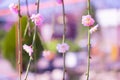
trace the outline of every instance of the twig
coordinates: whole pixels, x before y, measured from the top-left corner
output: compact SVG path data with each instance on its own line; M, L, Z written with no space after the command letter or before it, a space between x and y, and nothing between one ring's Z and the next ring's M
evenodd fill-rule
M90 31L90 27L89 25L88 32L88 58L87 62L88 60L87 67L87 80L89 80L89 76L90 66L90 57L91 59L90 55L91 49L90 51L91 46L90 41L90 37L91 37L90 33L89 29ZM90 0L87 0L87 3L88 15L90 14Z
M26 72L24 80L27 80L27 78L30 67L32 59L32 57L30 57L29 61Z
M65 43L65 40L66 28L65 15L65 11L64 0L62 0L62 6L63 18L63 22L64 30L63 34L62 43ZM63 53L63 80L65 80L66 67L66 62L65 61L66 55L65 54L67 53Z
M34 45L36 36L37 30L37 26L35 26L34 29L34 33L33 38L32 45ZM37 13L39 13L39 4L40 0L37 0Z
M26 4L27 16L28 20L27 18L27 23L24 33L24 37L25 37L29 27L29 32L30 30L30 15L29 11L28 0L26 0ZM29 35L30 35L30 34L29 33Z
M17 38L18 42L18 68L19 76L19 80L21 80L21 72L22 74L21 69L21 26L20 28L21 24L21 22L20 24L21 20L20 17L21 19L20 10L20 0L18 0L18 16L19 18L17 30L18 30L18 38L17 36L18 40Z
M34 46L36 37L37 30L37 26L35 26L34 29L34 31L32 43L32 47L34 50ZM30 66L31 65L32 57L30 56L29 62L27 68L25 78L24 80L28 79L27 78ZM37 0L37 13L39 13L39 4L40 0Z

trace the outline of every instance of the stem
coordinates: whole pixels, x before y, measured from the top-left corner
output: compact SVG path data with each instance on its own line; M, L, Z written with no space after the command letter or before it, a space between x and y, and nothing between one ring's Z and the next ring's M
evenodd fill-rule
M34 46L36 37L37 29L36 31L36 26L34 26L34 31L32 43L32 46Z
M28 0L26 0L26 4L27 14L27 18L28 18L26 27L24 33L24 38L26 35L27 31L30 26L30 17L28 4Z
M87 80L89 80L89 76L90 66L90 57L91 59L90 54L91 50L90 49L91 45L90 42L90 38L91 36L89 30L90 30L90 26L87 27L89 27L88 30L88 58L87 62L88 60L87 67ZM88 15L90 14L90 0L87 0L87 3Z
M34 33L33 38L32 45L34 45L36 36L37 28L37 26L35 26L34 29ZM37 0L37 13L39 13L39 4L40 0Z
M24 38L26 36L28 29L29 27L30 29L30 20L29 17L27 23L24 33ZM29 29L29 31L30 31L30 30ZM30 33L29 34L30 36Z
M89 76L90 66L90 57L91 59L90 54L90 46L91 48L90 43L90 31L89 33L90 26L88 29L88 57L87 70L87 80L89 80Z
M24 80L27 80L27 78L30 67L32 59L32 57L30 57L29 61L26 72Z
M63 39L62 41L64 44L65 40L66 29L65 16L65 9L64 4L64 0L62 2L62 4L63 16L63 24L64 28Z
M29 10L28 4L28 0L26 0L26 6L27 12L27 16L30 17Z
M40 0L37 0L37 13L39 13L39 8L40 4L39 6Z
M62 6L63 18L63 22L64 30L63 34L62 43L65 43L65 39L66 29L65 16L65 11L64 0L62 0ZM65 60L66 56L64 52L63 54L63 80L65 80L65 76L66 68Z
M18 18L19 16L17 31L18 29L18 38L17 36L18 40L17 38L18 42L18 68L19 76L19 80L21 80L21 72L22 74L21 69L21 29L20 25L21 27L20 20L21 22L20 16L21 18L20 11L20 0L18 0Z
M87 0L87 3L88 15L90 14L90 0Z
M34 50L34 46L36 37L37 29L36 28L37 26L34 27L34 33L33 35L32 46ZM28 75L29 70L32 59L32 57L30 57L29 61L26 72L25 79L23 80L26 80ZM39 1L41 0L37 0L37 13L39 13Z
M28 16L27 24L25 29L24 36L25 37L28 29L30 26L30 17L28 4L28 0L26 0L26 4L27 12L27 18ZM30 67L32 59L31 55L29 61L27 68L24 80L27 80L27 78Z

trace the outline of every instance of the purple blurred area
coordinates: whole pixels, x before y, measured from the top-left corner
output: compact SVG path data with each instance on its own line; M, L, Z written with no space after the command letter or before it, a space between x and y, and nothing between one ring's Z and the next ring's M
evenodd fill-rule
M92 57L91 61L90 74L90 79L88 80L120 80L120 7L119 0L91 0L91 3L94 14L93 15L96 21L99 25L98 31L92 34L91 37L91 47L92 45L91 52L91 57ZM66 60L67 72L66 80L86 80L87 59L87 36L86 32L82 26L81 23L81 19L82 15L85 15L86 9L86 0L65 0L65 4L66 18L67 31L66 35L67 39L72 41L74 43L79 47L79 51L71 51L67 52L66 56ZM40 12L44 17L44 23L40 29L40 32L43 39L46 43L48 43L55 39L61 39L63 32L63 28L62 23L63 25L62 18L62 11L61 6L60 4L56 4L55 0L39 0L41 1L41 5ZM29 72L28 80L62 80L62 71L63 61L62 54L58 54L55 52L57 54L52 55L52 60L50 56L48 59L44 58L45 57L40 57L37 63L37 73ZM4 31L6 33L10 30L12 25L16 22L17 22L18 17L10 12L8 8L8 5L12 2L18 3L17 2L17 0L0 0L0 31ZM17 80L18 76L18 73L16 69L12 67L11 63L7 60L5 59L1 53L1 48L0 50L0 80ZM35 11L34 5L36 1L37 0L28 0L31 8L30 10L30 14L35 13L36 9ZM26 15L25 0L21 0L23 15ZM2 34L0 34L0 41L3 39ZM21 78L24 78L25 73L23 73ZM53 46L52 44L51 47Z

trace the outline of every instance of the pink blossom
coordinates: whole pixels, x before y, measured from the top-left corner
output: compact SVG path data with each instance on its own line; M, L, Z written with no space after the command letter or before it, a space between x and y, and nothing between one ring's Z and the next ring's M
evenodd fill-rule
M24 43L23 48L29 55L30 56L32 56L33 51L32 46L29 46L25 44Z
M82 23L84 26L88 26L89 27L93 25L95 21L94 20L91 16L92 15L85 15L87 16L82 16Z
M63 1L64 0L57 0L57 3L61 4Z
M41 25L43 21L43 17L38 13L39 14L32 14L31 18L32 22L36 23L35 24L35 25L40 26Z
M90 32L91 34L97 30L99 25L98 24L96 25L90 29Z
M58 44L57 47L58 52L60 53L64 53L69 50L69 45L65 43L61 43L63 44Z
M19 9L18 11L18 5L13 3L9 5L10 10L15 13L18 13Z

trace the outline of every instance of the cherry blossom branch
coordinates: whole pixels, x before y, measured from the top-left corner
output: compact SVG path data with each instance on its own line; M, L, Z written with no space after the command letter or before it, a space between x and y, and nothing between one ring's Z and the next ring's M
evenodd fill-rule
M90 53L91 49L90 51L91 44L90 43L90 35L91 37L90 33L89 29L90 31L90 26L88 29L88 58L87 62L88 60L87 67L87 75L86 73L87 77L87 80L89 80L89 76L90 66L90 60L91 58Z
M18 68L19 76L19 80L21 80L21 72L22 74L21 69L21 64L22 66L21 61L21 53L22 55L21 50L21 26L20 28L21 24L21 22L20 24L21 20L20 17L21 19L20 10L20 0L18 0L18 18L19 16L17 31L18 29L18 38L17 36L18 40L17 38L18 42L17 40L18 44Z
M28 28L30 28L30 17L28 4L28 0L26 0L26 4L27 14L27 19L28 17L27 23L24 34L24 36L25 38ZM29 63L28 63L26 72L24 80L27 80L27 78L30 67L32 59L32 54L29 59Z
M29 9L28 0L26 0L26 6L27 12L27 16L30 17Z
M91 59L90 54L91 50L90 49L91 46L90 41L90 36L91 38L90 31L90 25L88 28L88 58L87 62L88 60L87 67L87 80L89 80L89 76L90 66L90 57ZM90 15L90 0L87 0L87 3L88 15Z
M24 49L28 52L30 57L29 61L26 72L25 79L23 80L26 80L28 75L29 69L30 69L31 61L33 60L32 55L34 47L36 37L37 29L37 25L35 24L33 37L32 44L31 46L33 47L27 46L29 47L25 46L24 45ZM39 13L39 4L40 0L37 0L37 13ZM29 50L31 51L27 51L27 49ZM33 18L34 20L35 15ZM37 16L39 17L38 14Z
M88 14L84 16L82 16L82 24L87 27L88 27L88 53L87 66L87 73L86 74L87 78L85 79L89 80L89 75L90 67L90 63L91 55L90 57L91 47L91 43L90 38L91 40L91 34L97 30L98 26L98 24L94 26L95 21L90 14L90 0L87 0L87 4Z
M29 61L26 72L24 80L26 80L28 75L29 70L31 62L33 58L32 59L33 50L32 46L29 46L25 44L24 43L23 48L27 53L28 53L30 57Z
M90 0L87 0L87 5L88 15L90 15Z
M91 34L97 30L98 26L98 24L94 26L95 21L90 14L90 0L87 0L87 4L88 14L84 16L82 16L82 24L87 27L88 27L88 53L87 66L87 73L86 74L87 78L85 79L89 80L89 75L90 67L90 63L91 55L90 57L91 47L91 43L90 38L91 40Z
M33 59L31 55L29 61L27 68L24 80L27 80L28 73L30 68L31 62Z
M64 26L63 32L62 43L61 44L57 44L57 48L56 46L58 52L63 54L63 80L65 80L66 74L66 62L65 61L66 57L66 53L69 49L69 45L66 43L65 42L65 38L66 30L66 26L65 15L65 11L64 0L58 0L56 1L60 4L62 4L62 8L63 22L63 28Z
M27 18L27 23L24 33L24 37L25 37L28 30L29 29L30 32L30 14L29 11L28 0L26 0L26 4L27 16L28 20ZM30 34L30 33L29 31L29 36Z
M32 46L34 46L36 37L37 31L37 26L39 26L35 24L34 28L34 32L33 37ZM37 14L39 14L39 6L40 0L37 0L37 4L36 2L37 8ZM34 64L36 60L36 53L34 56Z
M64 0L62 0L62 6L63 18L63 23L64 29L63 36L62 43L65 43L65 39L66 29L65 16L65 11ZM65 80L66 67L66 64L65 59L66 55L67 54L63 53L63 80Z
M35 26L34 29L34 33L33 38L32 45L34 45L36 36L37 30L37 26ZM40 0L37 0L37 13L39 13L39 4Z

